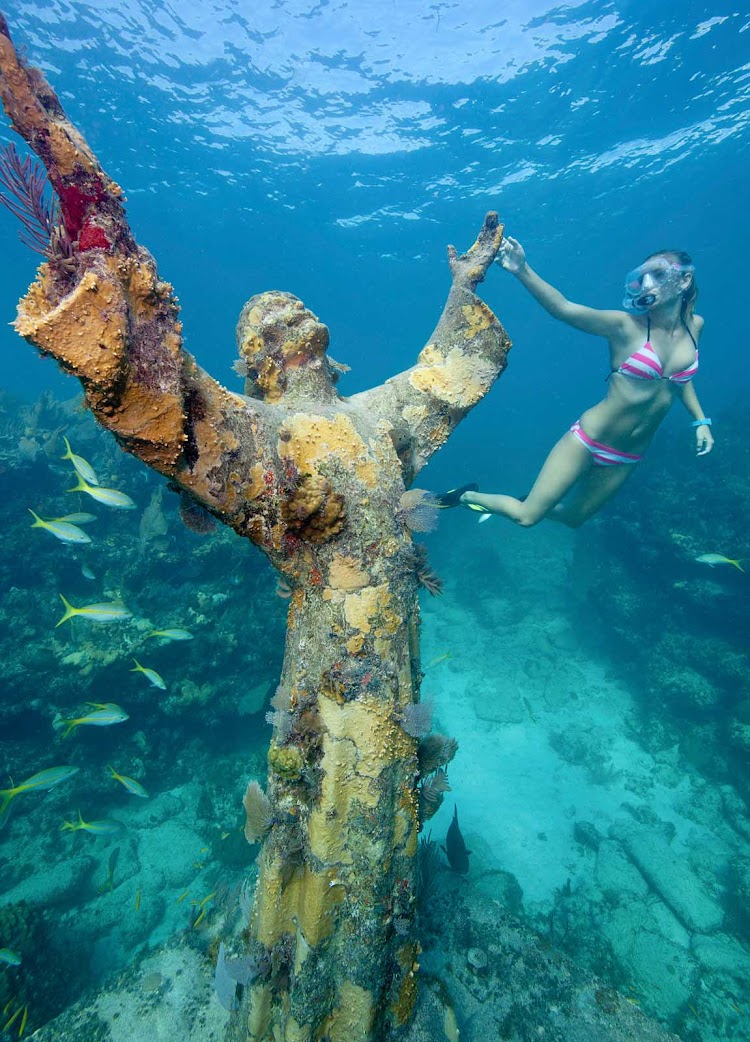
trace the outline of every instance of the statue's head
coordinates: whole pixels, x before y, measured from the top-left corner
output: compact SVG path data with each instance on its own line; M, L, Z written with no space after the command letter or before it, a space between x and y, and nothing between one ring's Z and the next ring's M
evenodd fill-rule
M290 389L303 394L309 384L310 396L318 396L327 386L332 392L337 374L326 358L329 336L328 328L292 294L278 291L271 291L254 296L244 305L237 325L236 334L240 359L235 368L246 377L245 394L271 402L280 401Z

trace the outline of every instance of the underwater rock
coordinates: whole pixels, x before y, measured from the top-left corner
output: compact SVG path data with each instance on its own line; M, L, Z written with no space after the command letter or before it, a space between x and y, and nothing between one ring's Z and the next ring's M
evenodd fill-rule
M604 895L611 894L619 900L625 898L630 899L633 895L644 899L650 892L649 887L642 874L628 858L620 844L614 840L606 839L601 842L597 851L594 876L597 884Z
M692 950L694 956L705 970L724 974L732 977L750 987L750 953L734 938L724 933L712 936L698 936L693 939Z
M590 822L577 820L574 824L574 837L575 841L588 849L595 851L598 850L603 838L601 834L594 824Z
M524 723L528 716L528 710L524 704L522 692L517 684L499 677L486 680L476 685L471 692L474 712L479 719L486 720L505 725Z
M665 697L680 708L681 714L685 712L712 713L722 701L724 696L720 687L713 683L704 675L683 662L677 663L666 662L662 660L649 671L650 678L659 697Z
M689 930L701 933L710 933L720 927L724 919L724 913L721 907L707 892L700 881L687 865L684 857L679 856L666 841L652 831L631 826L617 825L613 830L634 863L647 881Z
M186 886L196 874L194 863L201 848L205 845L202 836L177 820L163 822L157 827L144 829L139 835L138 854L141 863L150 866L152 872L160 876L160 885L178 888Z
M23 901L44 906L52 906L62 904L69 905L75 898L76 892L82 889L89 879L95 863L93 858L86 856L68 858L59 862L42 866L41 870L0 895L0 904L4 905Z
M615 957L628 980L632 981L638 994L649 996L649 1009L658 1009L664 1018L673 1018L691 1000L698 981L698 968L686 946L668 938L651 918L647 905L635 902L617 910L602 926L604 935L609 942Z
M475 975L484 975L487 970L488 961L487 954L482 948L472 947L467 951L466 961L469 968Z

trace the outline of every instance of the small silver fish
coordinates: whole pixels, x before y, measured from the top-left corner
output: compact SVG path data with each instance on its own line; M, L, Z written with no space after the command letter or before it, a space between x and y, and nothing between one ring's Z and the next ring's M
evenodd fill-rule
M185 641L194 639L192 633L184 629L176 628L168 628L161 630L152 630L145 636L148 638L158 637L166 641Z

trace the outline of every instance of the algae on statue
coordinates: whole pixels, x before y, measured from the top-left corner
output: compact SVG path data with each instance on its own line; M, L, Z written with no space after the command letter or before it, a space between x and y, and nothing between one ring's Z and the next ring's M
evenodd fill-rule
M40 73L20 62L0 18L0 90L9 119L46 165L63 219L34 283L19 306L16 330L81 380L89 408L120 444L265 553L291 589L285 661L274 704L276 721L268 761L269 821L260 861L250 933L261 970L230 1021L228 1039L257 1042L375 1042L409 1021L417 995L418 947L415 924L417 834L419 830L417 741L401 725L403 709L418 700L420 679L417 553L398 504L418 472L504 369L510 342L492 312L473 292L495 257L503 234L495 214L488 214L476 242L464 256L448 249L452 285L438 326L413 367L371 390L343 399L335 391L339 368L327 358L328 330L295 296L277 291L256 295L244 306L236 333L246 380L245 395L232 394L207 374L183 348L178 306L171 286L159 278L154 260L133 238L123 209L121 191L105 173Z

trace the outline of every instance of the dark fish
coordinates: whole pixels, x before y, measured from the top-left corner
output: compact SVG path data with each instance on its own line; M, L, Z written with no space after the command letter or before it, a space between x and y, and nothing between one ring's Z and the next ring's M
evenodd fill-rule
M458 822L457 808L454 804L454 815L446 836L446 844L444 848L450 867L453 871L463 874L467 873L469 869L469 857L471 853L466 847Z
M99 894L103 893L108 889L111 893L114 889L114 875L120 852L120 847L115 847L111 853L108 864L108 876L104 883L99 886Z

